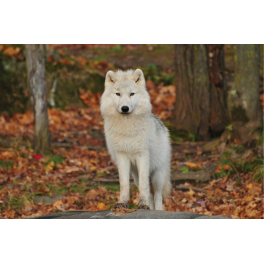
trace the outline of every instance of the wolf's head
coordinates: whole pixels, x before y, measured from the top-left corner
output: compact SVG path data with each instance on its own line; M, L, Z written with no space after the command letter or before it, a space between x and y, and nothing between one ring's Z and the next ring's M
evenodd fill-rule
M105 82L105 90L101 100L101 111L104 116L116 115L118 111L119 115L143 115L151 112L151 107L149 95L146 90L144 74L143 74L142 70L138 69L134 71L132 69L125 72L118 70L117 72L109 71L107 72Z

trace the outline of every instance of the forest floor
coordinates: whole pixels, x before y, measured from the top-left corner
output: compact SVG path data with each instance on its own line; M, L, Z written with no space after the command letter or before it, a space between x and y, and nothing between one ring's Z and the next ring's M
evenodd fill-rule
M80 97L87 108L68 107L64 111L56 108L49 109L49 120L53 153L46 157L33 152L32 145L34 131L32 111L21 114L14 114L11 118L6 114L0 116L0 218L29 218L69 210L97 211L110 209L118 200L119 190L117 169L111 160L105 145L103 130L103 121L100 114L99 106L100 94L93 94L88 91L80 91ZM149 80L147 86L153 105L153 110L171 131L172 144L173 148L171 168L173 183L172 195L164 200L164 210L190 212L210 215L221 215L234 218L263 218L263 161L256 148L252 149L243 146L236 140L227 144L220 144L208 150L208 142L195 142L195 138L191 135L187 138L175 133L169 121L172 116L175 97L175 87L171 85L165 86L161 84L157 86ZM138 190L131 178L131 190L130 209L137 208L138 198Z
M58 108L49 108L49 119L52 147L52 154L45 157L33 151L34 122L32 111L10 115L6 112L0 113L0 218L29 218L67 210L85 210L93 211L110 209L118 200L119 194L118 174L106 148L103 133L103 122L99 109L100 93L90 93L102 90L104 77L107 70L117 68L123 69L141 67L147 79L147 86L154 112L170 130L172 145L172 157L171 170L173 185L171 196L164 200L164 210L192 212L210 215L220 215L236 218L263 218L263 155L263 146L260 135L258 146L253 147L242 146L237 139L232 142L217 144L217 139L207 142L198 141L196 135L183 134L174 130L170 122L174 105L175 95L173 60L173 45L48 45L46 70L49 91L56 81L55 72L59 73L56 97L64 100ZM23 93L27 98L25 59L23 51L24 46L0 45L0 51L6 72L13 70L13 77L21 74L18 84L23 86ZM232 45L226 45L226 63L228 84L232 85L234 62ZM131 178L131 190L130 209L137 208L138 198L138 190ZM87 77L95 73L96 77L94 84L95 90L91 89L92 81ZM17 99L21 109L25 103ZM264 99L263 92L260 96L263 107ZM10 96L17 96L18 92L11 92ZM75 106L63 107L74 102ZM13 100L9 102L15 110ZM14 91L20 91L17 86Z

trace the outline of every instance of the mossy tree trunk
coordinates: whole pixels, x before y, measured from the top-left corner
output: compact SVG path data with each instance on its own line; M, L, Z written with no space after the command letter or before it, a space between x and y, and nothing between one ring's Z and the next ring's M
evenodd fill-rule
M31 98L33 107L34 119L34 149L35 153L49 154L51 150L50 139L49 124L48 120L47 103L47 89L45 79L45 45L34 44L32 45L26 45L26 56L28 77L28 81L31 94Z
M259 79L260 69L260 46L255 44L245 45L235 45L235 79L233 88L230 90L228 103L235 137L241 140L242 144L249 142L255 138L257 132L252 133L257 129L262 127L262 120L261 107L259 97L259 85L260 77Z
M177 130L182 130L194 134L199 134L202 138L206 138L208 136L209 120L209 82L207 62L205 45L175 45L175 64L176 96L174 112L174 123Z
M230 122L230 119L228 113L227 96L228 92L227 91L227 87L225 75L224 50L224 44L209 44L211 45L206 45L207 49L208 63L210 86L210 130L212 136L217 136L221 135L225 128Z

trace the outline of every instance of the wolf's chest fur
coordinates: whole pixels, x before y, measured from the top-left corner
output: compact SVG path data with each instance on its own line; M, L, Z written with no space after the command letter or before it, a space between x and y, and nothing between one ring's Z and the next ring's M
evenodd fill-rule
M148 133L149 125L147 121L146 123L146 119L128 117L124 116L120 116L120 118L111 119L105 119L105 131L107 131L107 140L110 140L113 146L116 151L134 153L140 153L143 149L147 148L147 140L146 140Z

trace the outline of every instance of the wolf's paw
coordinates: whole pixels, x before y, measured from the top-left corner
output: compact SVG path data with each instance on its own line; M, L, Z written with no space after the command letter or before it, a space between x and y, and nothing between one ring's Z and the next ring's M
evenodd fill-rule
M147 205L142 204L138 206L138 209L149 210L150 210L149 206Z
M129 207L129 203L117 203L111 208L114 209L123 208L128 209Z

